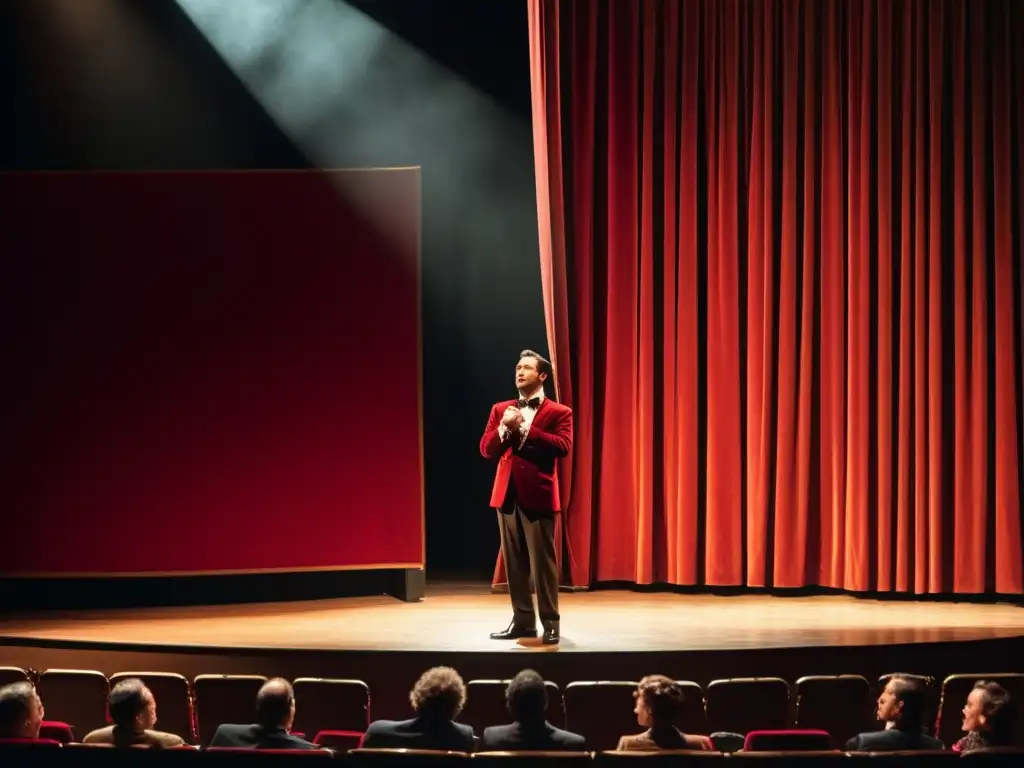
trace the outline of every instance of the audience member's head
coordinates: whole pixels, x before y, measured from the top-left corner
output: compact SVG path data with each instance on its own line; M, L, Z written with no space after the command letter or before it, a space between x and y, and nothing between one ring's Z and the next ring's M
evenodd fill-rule
M524 669L518 673L508 686L506 694L507 707L514 720L521 723L536 723L544 721L548 702L545 681L537 672L531 669Z
M20 681L0 687L0 738L23 738L34 739L39 737L40 728L44 715L44 708L35 688L29 681Z
M145 684L137 678L130 678L119 682L110 690L108 701L108 707L111 720L116 726L125 730L139 732L153 728L157 720L155 697Z
M996 682L978 681L969 695L963 711L962 730L979 734L987 746L1007 746L1011 743L1015 706L1009 693Z
M466 687L460 675L451 667L440 666L429 669L421 675L410 693L410 702L418 715L438 719L454 719L464 706L466 699Z
M926 715L927 697L923 684L916 678L895 675L890 678L878 699L877 716L880 721L892 724L902 730L911 731L919 730L923 727Z
M634 695L636 702L634 711L641 726L648 727L662 727L671 725L683 702L684 696L682 689L676 682L664 675L648 675L640 681Z
M256 701L257 723L270 731L279 729L288 730L292 727L295 715L295 701L292 685L286 680L282 678L272 678L262 685L257 695Z

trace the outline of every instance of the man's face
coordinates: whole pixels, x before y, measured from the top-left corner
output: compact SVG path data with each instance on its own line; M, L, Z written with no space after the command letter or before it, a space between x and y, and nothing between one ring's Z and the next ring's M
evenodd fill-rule
M532 393L543 384L544 381L547 377L547 373L538 373L538 359L528 356L520 359L516 366L516 386L519 391L525 394Z
M33 697L26 720L25 727L24 738L38 738L42 721L45 713L43 705L37 693Z
M892 722L898 718L900 709L900 703L896 694L894 682L890 680L885 687L878 699L877 706L877 716L879 721L888 722Z
M157 712L155 699L151 692L147 689L144 694L145 705L142 711L139 715L139 724L142 730L152 729L155 725L157 721Z

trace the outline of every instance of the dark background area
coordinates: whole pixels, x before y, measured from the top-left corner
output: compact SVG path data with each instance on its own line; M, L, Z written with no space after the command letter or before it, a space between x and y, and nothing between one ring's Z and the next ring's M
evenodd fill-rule
M489 578L498 546L496 524L487 504L494 467L479 456L478 443L490 404L513 393L513 370L518 350L530 346L546 352L538 253L530 109L530 89L526 5L520 0L355 0L349 3L392 30L383 47L412 45L493 100L506 116L499 151L480 158L479 143L452 141L451 136L468 135L464 112L433 115L432 130L377 140L372 148L346 139L345 119L336 120L337 141L319 166L352 167L419 165L423 170L423 339L427 532L427 562L429 572ZM315 165L273 121L174 0L89 0L89 23L61 24L70 0L5 0L0 6L0 166L5 170L142 170L303 168ZM383 70L373 74L376 97L352 106L361 116L382 126L409 117L409 103L386 97L410 87ZM338 338L338 355L358 354L352 375L388 350L362 350L355 328L351 338ZM474 163L473 184L452 185L452 162ZM415 85L428 94L434 73L422 72ZM482 213L480 199L501 200L502 204Z

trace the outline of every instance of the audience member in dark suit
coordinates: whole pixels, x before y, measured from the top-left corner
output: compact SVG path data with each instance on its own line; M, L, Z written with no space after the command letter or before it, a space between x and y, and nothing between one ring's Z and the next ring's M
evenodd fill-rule
M968 733L953 745L953 750L962 753L987 748L1011 746L1013 741L1013 725L1015 717L1015 705L1008 691L995 682L978 681L970 694L964 707L962 729Z
M27 680L11 683L0 688L0 738L9 739L38 739L44 714L44 707L33 684Z
M84 737L83 742L89 744L106 744L120 747L143 746L158 748L180 746L185 742L182 737L153 729L157 721L157 713L155 697L141 679L131 678L117 683L111 690L108 697L108 711L113 725L91 731Z
M684 695L681 687L671 679L663 675L648 675L641 680L634 694L636 705L634 711L641 726L646 726L648 730L638 735L621 737L616 751L693 750L713 751L711 739L706 736L684 734L675 727L674 722L683 702Z
M268 681L261 687L256 700L257 723L249 725L241 724L224 724L219 726L209 746L214 747L241 747L261 749L288 749L311 750L319 748L315 745L289 733L295 716L296 707L292 686L287 680L276 678Z
M450 667L434 667L423 673L412 689L409 697L417 717L403 721L379 720L371 723L363 737L360 746L364 748L411 748L469 752L473 750L476 738L471 726L452 722L465 705L467 688L458 673Z
M480 747L480 751L570 750L585 751L585 738L580 735L556 728L547 721L545 715L548 704L547 693L544 680L536 671L527 669L519 672L509 685L506 694L507 707L514 720L512 724L488 727L483 731Z
M850 739L846 745L846 750L871 752L921 750L940 750L944 748L943 742L925 733L924 722L927 701L925 690L920 682L912 678L892 676L877 701L877 718L886 723L886 730L862 733Z

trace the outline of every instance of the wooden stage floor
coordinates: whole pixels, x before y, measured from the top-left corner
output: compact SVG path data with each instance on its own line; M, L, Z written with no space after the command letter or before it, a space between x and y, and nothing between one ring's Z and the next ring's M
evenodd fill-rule
M609 653L709 651L950 643L1024 637L1024 608L1009 604L946 603L868 600L847 596L785 597L754 595L728 597L618 591L597 591L561 595L562 631L561 653ZM432 584L423 603L404 603L387 596L270 604L55 612L0 618L0 638L60 647L116 646L120 647L429 652L534 652L512 643L491 641L487 634L504 627L511 616L506 594L492 594L487 585Z

